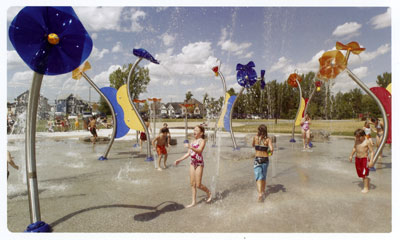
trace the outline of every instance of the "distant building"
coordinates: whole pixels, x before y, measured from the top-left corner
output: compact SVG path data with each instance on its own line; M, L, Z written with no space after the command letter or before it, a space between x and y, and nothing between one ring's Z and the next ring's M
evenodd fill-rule
M15 99L16 103L15 108L15 114L17 115L23 113L26 109L28 104L29 98L29 90L26 90L25 92L21 94ZM39 118L47 118L51 109L51 107L48 102L47 98L41 95L40 95L38 107L38 114Z
M182 117L186 114L186 108L181 105L186 103L182 102L168 102L170 103L163 104L162 110L160 111L164 111L169 117L169 118ZM189 115L200 116L204 116L204 114L206 114L202 103L197 100L193 98L186 102L188 104L194 104L194 107L189 109L188 113Z
M66 115L74 114L79 115L77 114L82 114L83 111L87 110L91 111L90 109L90 105L86 101L82 99L77 95L70 94L66 94L64 95L58 96L56 102L56 112L58 112L62 113Z

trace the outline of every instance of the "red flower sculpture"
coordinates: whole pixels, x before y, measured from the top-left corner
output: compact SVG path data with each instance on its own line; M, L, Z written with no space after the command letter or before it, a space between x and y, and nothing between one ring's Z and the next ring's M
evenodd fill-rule
M318 74L316 76L320 79L327 80L336 78L347 66L347 61L344 55L338 50L334 50L332 51L328 51L323 54L321 58L319 58L320 65L320 69Z
M293 87L295 88L299 87L298 86L297 80L299 83L303 80L302 79L297 73L294 73L290 74L290 75L287 81L288 81L288 84Z

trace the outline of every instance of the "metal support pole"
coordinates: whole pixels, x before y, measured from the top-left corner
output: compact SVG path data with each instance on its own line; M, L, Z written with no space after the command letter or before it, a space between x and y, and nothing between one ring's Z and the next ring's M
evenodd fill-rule
M294 135L295 127L296 119L300 111L302 98L302 90L300 84L297 79L295 79L297 84L298 84L299 92L299 105L296 115L293 125L292 132L292 137L290 141L291 142L295 142Z
M29 98L26 119L25 149L26 167L26 171L28 194L31 224L41 220L38 187L37 179L36 164L35 140L36 128L37 111L40 94L41 83L43 79L43 75L35 72L33 78L29 94Z
M112 146L116 135L116 130L117 126L116 125L117 123L114 109L113 109L112 105L108 99L101 91L93 81L89 78L85 72L82 72L82 75L94 89L98 92L100 96L104 98L110 109L112 114L113 124L113 129L110 141L106 150L102 156L98 158L100 159L98 160L107 160L107 157Z
M234 146L234 150L238 150L239 148L237 146L233 131L232 126L232 115L235 104L237 101L239 97L240 97L244 90L244 86L240 91L233 103L232 106L232 108L230 112L230 132L232 141Z
M385 109L380 101L376 96L360 79L347 68L344 70L346 70L350 78L352 78L369 96L373 98L373 99L377 104L380 110L383 117L384 125L384 131L383 138L374 156L373 160L372 160L374 165L375 164L377 159L385 144L388 136L388 121Z
M224 94L223 97L223 103L225 104L226 99L225 98L227 90L226 83L225 79L223 75L219 70L218 73L221 79L223 87ZM224 104L221 108L220 115L219 113L219 118L216 119L214 130L214 137L215 135L213 145L217 144L216 143L216 139L217 129L219 127L217 127L219 119L220 118L221 118L222 111L224 108ZM232 137L232 132L231 134L231 139Z
M147 136L147 156L146 161L152 161L154 160L152 156L151 155L151 142L150 135L149 131L147 127L135 106L132 100L129 92L130 86L130 79L133 72L136 67L143 58L138 58L135 63L133 67L131 69L128 75L127 83L127 92L129 100L130 103L133 109L136 113L137 114L140 121L143 126Z
M309 98L305 108L304 113L309 113L307 112L308 108L308 107L315 92L316 88L317 87L315 87L312 92Z
M188 129L187 116L187 112L188 110L186 106L185 108L185 138L184 143L189 143L188 138Z

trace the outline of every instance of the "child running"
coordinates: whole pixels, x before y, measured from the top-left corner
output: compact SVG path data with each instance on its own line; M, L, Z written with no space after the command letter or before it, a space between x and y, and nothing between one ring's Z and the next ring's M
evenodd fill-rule
M196 205L196 200L197 188L201 189L202 191L206 192L207 196L206 201L207 203L211 202L212 196L210 191L207 187L202 184L202 179L204 164L202 153L205 147L206 141L204 140L205 136L204 135L205 131L203 126L196 126L194 129L194 139L189 146L189 143L184 146L188 148L188 152L182 157L175 161L175 165L177 165L182 161L190 156L191 161L190 166L190 183L192 190L192 203L186 206L186 208L192 207Z
M160 134L152 141L153 148L157 151L158 159L158 166L157 170L161 171L162 170L160 166L161 166L161 159L164 154L164 169L166 168L166 164L168 153L167 155L166 145L168 148L168 130L167 128L163 128L160 130Z
M355 161L355 165L358 176L363 179L364 188L361 192L366 194L369 190L370 178L368 178L369 172L369 167L373 167L373 162L368 160L368 151L370 154L370 159L373 159L374 153L370 140L366 139L364 130L358 128L354 133L355 139L355 143L351 153L349 157L349 161L352 162L353 155L356 153Z
M268 136L267 129L266 125L262 124L258 127L257 136L254 136L252 146L255 147L254 172L257 185L258 197L258 202L262 202L265 197L266 179L267 175L267 171L269 164L269 159L268 157L272 155L274 149L273 148L271 139Z

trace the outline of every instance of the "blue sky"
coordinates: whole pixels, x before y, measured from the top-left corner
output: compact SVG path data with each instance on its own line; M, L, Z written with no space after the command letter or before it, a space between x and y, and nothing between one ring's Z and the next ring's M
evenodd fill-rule
M144 61L139 65L149 67L151 80L146 93L141 94L140 98L154 97L161 98L163 102L176 101L183 101L187 91L191 91L200 101L205 93L217 98L223 94L221 80L210 71L220 60L222 64L221 70L227 81L228 88L241 89L236 81L235 67L237 63L247 64L251 60L255 62L257 74L262 69L266 70L266 80L284 81L296 69L300 74L318 70L318 59L324 52L334 48L336 41L347 43L353 41L359 42L367 50L358 56L350 56L349 68L369 86L375 86L376 76L391 71L392 46L391 37L391 8L385 7L96 7L73 7L76 13L93 39L94 47L88 60L93 68L86 72L99 87L109 86L108 75L119 67L135 62L136 58L132 53L132 48L144 48L162 63L157 65ZM17 96L29 88L33 72L22 62L9 41L7 35L7 100L12 101ZM71 79L71 73L44 78L41 93L51 100L68 93L77 94L86 100L89 95L89 85L83 78L78 81ZM333 91L348 91L357 85L343 73L334 82ZM7 30L13 18L21 8L13 6L7 10ZM98 95L91 89L92 100L98 100Z

